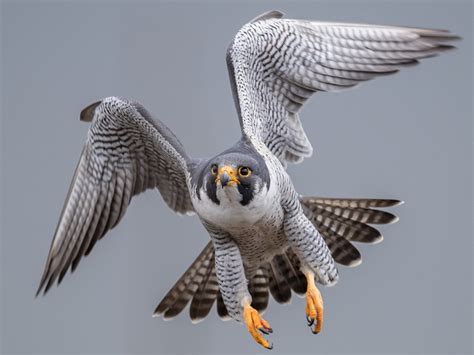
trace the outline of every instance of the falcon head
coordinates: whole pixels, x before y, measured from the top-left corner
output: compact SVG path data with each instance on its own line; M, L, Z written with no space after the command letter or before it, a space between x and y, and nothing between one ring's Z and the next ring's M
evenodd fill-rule
M254 158L249 155L234 152L218 156L210 160L203 173L205 176L204 181L206 181L206 192L208 196L214 203L219 204L222 202L239 203L243 206L247 205L258 195L269 187L269 174L266 165L262 159L258 157Z

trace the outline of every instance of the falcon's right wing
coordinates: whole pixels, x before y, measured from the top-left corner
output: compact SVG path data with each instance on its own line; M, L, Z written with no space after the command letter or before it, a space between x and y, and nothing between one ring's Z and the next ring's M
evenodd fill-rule
M51 246L44 271L37 294L44 288L45 294L58 278L58 285L69 268L75 269L83 255L88 255L97 241L118 223L123 216L133 196L148 189L158 188L165 202L177 213L194 213L188 189L189 166L192 162L185 152L183 146L169 129L160 121L152 119L150 115L140 104L113 97L110 97L86 107L81 113L81 121L92 121L91 127L70 187Z
M312 154L312 147L304 131L299 118L299 111L312 94L319 91L333 92L342 90L379 76L395 73L402 67L415 64L420 59L433 56L442 51L453 47L443 43L458 38L446 31L415 28L343 23L335 23L288 19L282 18L283 14L277 11L272 11L264 14L242 27L236 35L227 52L227 63L236 106L239 116L243 135L257 147L263 143L282 163L291 162L297 163Z

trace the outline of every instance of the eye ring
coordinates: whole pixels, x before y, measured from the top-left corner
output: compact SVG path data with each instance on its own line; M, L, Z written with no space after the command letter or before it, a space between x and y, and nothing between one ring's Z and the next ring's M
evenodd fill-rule
M214 163L211 167L211 174L213 175L217 175L218 171L218 166L215 164Z
M242 167L239 167L238 172L241 177L249 177L251 175L252 171L250 168L244 166L240 166Z

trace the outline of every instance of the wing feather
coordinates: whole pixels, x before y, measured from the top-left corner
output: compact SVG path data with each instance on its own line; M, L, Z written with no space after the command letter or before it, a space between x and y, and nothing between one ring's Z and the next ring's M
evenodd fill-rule
M105 201L105 205L100 218L98 228L95 232L87 247L84 255L87 257L95 245L96 242L105 234L110 212L112 200L115 189L115 180L111 179L107 184L106 189Z
M282 163L291 162L297 163L312 154L312 147L300 123L298 113L303 105L312 94L319 91L337 92L382 75L393 74L403 67L417 64L418 60L434 56L441 52L454 47L445 43L458 38L447 31L415 28L357 24L332 23L301 20L283 19L283 14L276 10L263 14L241 28L236 35L227 52L227 63L235 101L244 137L248 138L257 149L269 149Z
M50 249L45 268L37 293L47 292L56 280L60 283L69 268L76 269L82 256L88 256L96 242L100 239L121 220L133 196L148 189L158 188L168 206L178 213L194 213L188 187L190 176L188 165L193 162L186 154L181 144L169 129L159 121L152 119L150 114L138 103L111 97L88 106L81 114L81 120L91 122L87 140L75 171Z

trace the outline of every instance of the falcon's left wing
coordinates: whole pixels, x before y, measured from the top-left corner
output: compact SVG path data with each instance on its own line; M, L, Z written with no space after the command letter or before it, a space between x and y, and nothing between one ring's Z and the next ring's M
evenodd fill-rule
M415 28L320 22L301 20L283 19L283 14L277 11L272 11L264 14L242 27L235 37L227 52L227 62L236 106L239 116L243 135L257 146L262 143L282 162L299 162L312 154L312 147L302 127L298 114L302 106L311 95L318 91L337 91L354 86L361 82L383 75L395 73L399 68L417 63L418 59L434 56L439 52L453 47L442 43L458 38L446 31Z

